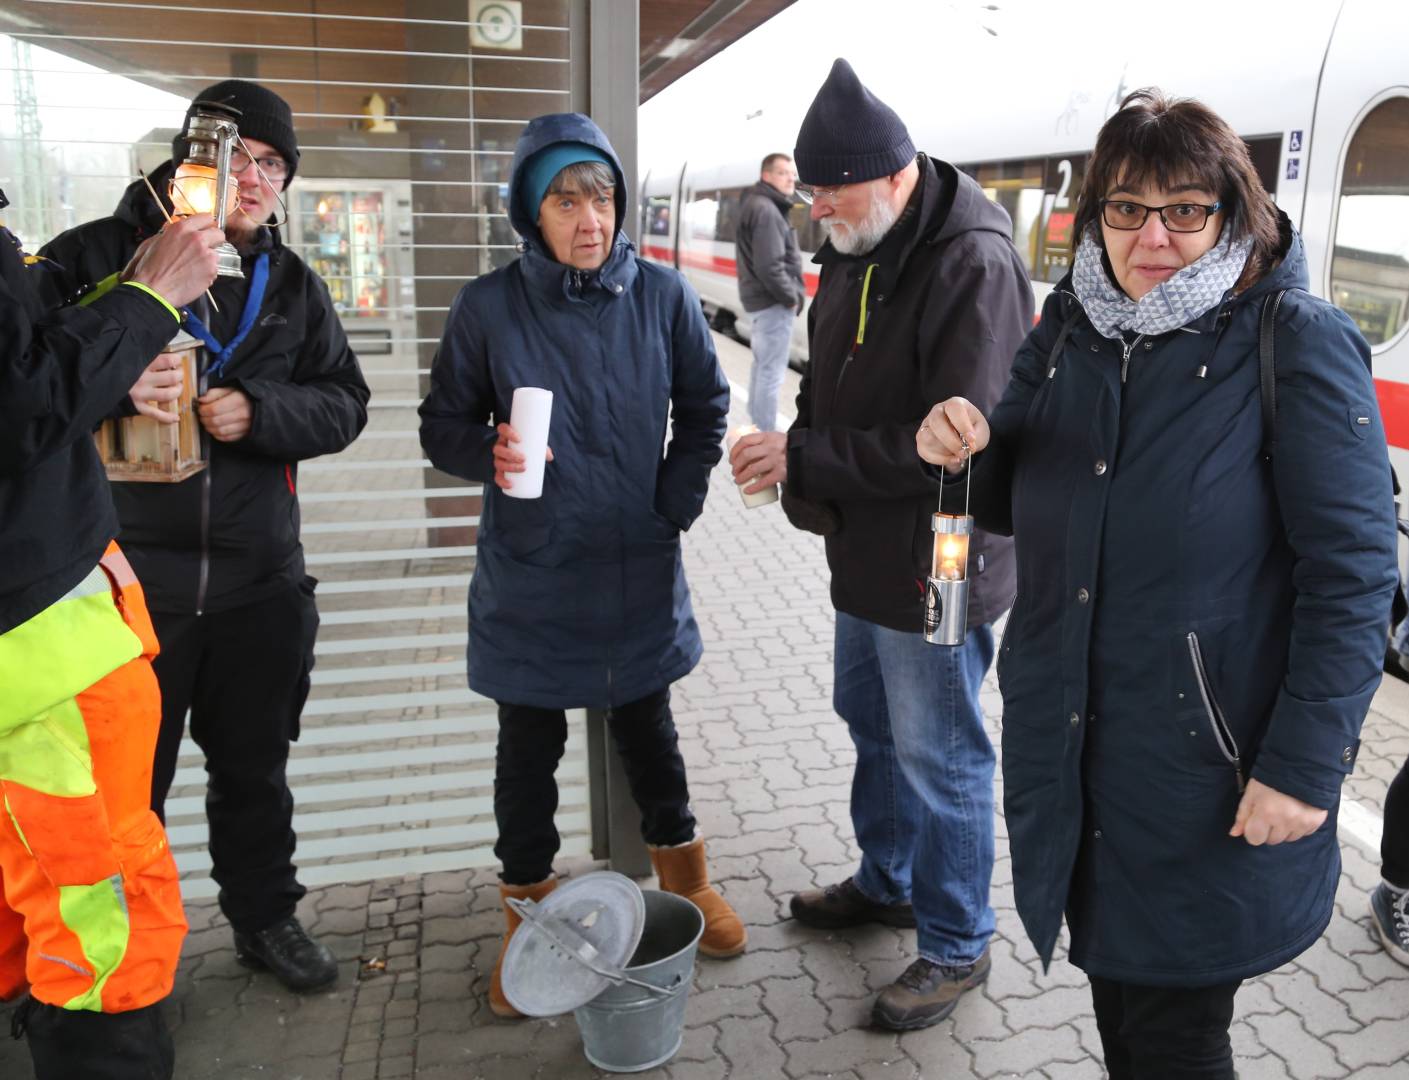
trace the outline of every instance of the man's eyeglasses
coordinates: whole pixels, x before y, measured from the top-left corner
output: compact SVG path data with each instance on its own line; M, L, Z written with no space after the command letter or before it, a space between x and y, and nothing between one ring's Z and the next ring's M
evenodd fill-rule
M252 159L242 151L236 150L231 153L230 164L231 175L237 175L244 172L249 166L252 160L256 162L260 171L270 180L284 179L287 175L288 169L287 163L279 154Z
M795 188L796 195L806 204L810 205L816 202L828 203L833 206L837 205L843 193L848 185L841 185L834 187L816 187L806 184L798 183Z
M1204 229L1210 217L1221 208L1221 201L1208 205L1192 203L1177 203L1156 207L1148 206L1124 199L1105 199L1101 203L1103 221L1109 228L1125 231L1133 231L1142 228L1151 212L1157 212L1166 230L1178 233L1197 233Z

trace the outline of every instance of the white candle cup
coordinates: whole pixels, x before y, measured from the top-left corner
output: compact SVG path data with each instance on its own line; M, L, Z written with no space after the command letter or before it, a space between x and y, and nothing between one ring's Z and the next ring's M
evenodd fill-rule
M776 483L752 493L745 493L744 488L754 481L750 477L738 485L743 503L748 508L754 508L778 501L779 497L779 489ZM730 431L726 438L726 447L730 453L741 438L759 431L756 425L749 424L737 427Z
M520 387L513 391L510 423L520 439L511 446L525 456L524 472L506 474L510 485L504 492L507 496L523 499L538 499L542 493L553 394L549 390L533 387Z

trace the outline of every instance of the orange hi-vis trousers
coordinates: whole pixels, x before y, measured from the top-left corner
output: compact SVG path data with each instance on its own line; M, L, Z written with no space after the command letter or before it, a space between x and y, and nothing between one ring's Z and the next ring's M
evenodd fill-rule
M51 607L0 637L0 964L0 1001L18 996L27 984L35 1000L66 1009L116 1013L152 1005L170 992L186 928L176 868L162 826L150 809L151 770L160 717L159 689L150 662L158 648L142 592L128 563L114 543L86 579Z

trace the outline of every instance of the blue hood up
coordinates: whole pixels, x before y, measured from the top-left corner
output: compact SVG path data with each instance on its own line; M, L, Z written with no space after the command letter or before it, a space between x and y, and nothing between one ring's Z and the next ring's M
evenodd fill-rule
M525 205L520 188L525 163L541 150L556 143L569 142L585 143L603 152L610 160L616 178L615 227L612 247L621 233L625 212L626 180L618 156L603 132L588 116L578 113L557 113L538 117L529 122L519 139L513 161L509 201L509 219L517 234L540 252L548 253L535 220L534 209Z

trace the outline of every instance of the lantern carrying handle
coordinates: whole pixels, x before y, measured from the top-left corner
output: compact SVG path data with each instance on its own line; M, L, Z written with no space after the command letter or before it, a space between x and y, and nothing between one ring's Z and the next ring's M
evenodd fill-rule
M963 457L967 465L965 481L964 517L969 517L969 504L972 470L972 452L965 436L961 435L960 438ZM941 481L938 499L937 513L943 514L942 508L944 491L944 485Z
M283 196L283 187L276 189L274 184L260 165L256 157L237 131L235 137L240 148L263 181L275 193L277 202L283 213L283 218L274 222L274 227L281 228L287 225L289 218L289 214L287 202ZM245 213L241 206L240 212Z

